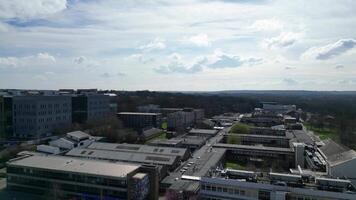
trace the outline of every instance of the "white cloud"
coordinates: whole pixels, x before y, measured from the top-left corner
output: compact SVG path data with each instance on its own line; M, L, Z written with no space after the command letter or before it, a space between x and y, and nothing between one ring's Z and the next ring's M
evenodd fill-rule
M254 57L248 58L242 58L239 56L225 53L220 50L215 50L213 54L206 57L202 59L201 63L208 67L209 68L215 69L222 68L234 68L239 67L243 65L247 65L249 66L261 64L263 60L262 58L252 58Z
M133 60L139 61L141 63L145 64L150 63L154 61L154 59L143 54L133 54L129 56L128 59L128 60L132 59Z
M8 25L4 23L3 24L0 20L0 33L3 32L7 32L8 30Z
M25 0L0 0L0 19L3 18L7 19L12 18L18 18L22 19L27 18L32 18L41 17L59 12L67 8L67 1L65 0L29 0L31 1Z
M207 34L204 34L202 33L197 35L191 36L192 37L188 38L188 41L192 43L197 46L202 47L206 47L211 45L211 42Z
M298 81L295 80L290 78L286 78L282 80L282 84L283 83L290 86L297 85L299 84Z
M36 75L35 74L34 79L41 81L47 81L48 79L49 78L44 75Z
M0 67L17 67L19 59L18 61L18 58L14 57L0 57Z
M15 68L18 67L27 66L31 67L31 65L40 65L44 66L50 64L55 63L56 61L55 57L49 54L50 53L43 52L45 53L39 53L36 55L27 56L23 57L0 57L0 67L11 67Z
M312 47L302 54L302 58L305 59L327 60L342 54L356 47L356 40L354 39L341 39L336 42L328 44L324 46L316 47Z
M121 72L115 73L110 73L107 72L100 74L100 77L105 78L111 78L118 77L122 77L126 76L126 74Z
M160 38L157 38L152 41L144 45L139 46L139 49L144 51L148 52L156 50L162 50L166 48L165 40L164 40Z
M54 62L56 62L56 61L55 57L51 55L48 53L38 53L37 56L37 58L46 60L50 60Z
M191 65L187 65L183 63L182 55L175 53L171 54L169 57L171 61L168 65L164 65L154 69L156 72L165 74L172 73L195 73L203 71L206 68L215 69L232 68L236 68L244 65L249 66L257 65L262 63L263 59L261 58L242 58L236 55L227 54L219 50L215 50L213 54L196 58L194 63Z
M285 48L293 45L304 36L303 35L302 33L289 32L282 32L279 36L273 37L265 40L264 43L266 47L270 49L277 48Z
M253 30L260 31L270 31L281 30L284 26L282 22L276 19L264 19L260 20L256 20L249 28Z

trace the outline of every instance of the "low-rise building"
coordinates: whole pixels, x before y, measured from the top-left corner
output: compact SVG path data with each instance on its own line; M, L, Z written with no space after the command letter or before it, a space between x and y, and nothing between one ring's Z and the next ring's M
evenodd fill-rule
M129 199L127 200L146 199L150 191L150 185L148 180L148 175L140 172L140 166L132 164L115 163L93 160L87 160L58 156L26 156L10 160L7 164L7 188L13 190L18 190L45 195L49 199Z
M202 177L200 180L200 190L199 195L202 200L218 199L241 200L250 200L254 199L269 200L299 200L304 199L314 200L318 199L339 200L345 200L356 199L356 193L349 191L350 187L350 181L345 180L333 179L328 180L326 179L316 179L320 182L312 183L305 187L302 186L294 187L283 181L275 182L272 184L269 182L251 182L240 179L233 179L206 177ZM285 174L284 178L292 180L296 178L299 179L298 176ZM341 185L341 191L336 191L332 189L332 184ZM301 176L299 176L301 181ZM327 185L331 187L326 187Z

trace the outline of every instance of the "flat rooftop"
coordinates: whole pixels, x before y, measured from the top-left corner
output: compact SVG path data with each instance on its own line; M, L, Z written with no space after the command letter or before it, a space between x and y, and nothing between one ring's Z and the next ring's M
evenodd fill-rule
M269 151L280 152L290 153L294 152L294 150L290 148L282 148L276 147L258 146L248 145L230 144L218 143L213 145L214 147L230 149L238 149L255 150Z
M189 134L202 134L215 135L218 131L219 130L209 129L191 129L189 132Z
M87 148L79 149L75 148L70 151L66 154L66 156L70 156L79 157L90 158L99 159L110 160L126 162L143 163L149 164L168 165L173 165L177 162L178 158L177 156L157 155L148 154L132 152L123 152L117 151L103 150L91 149Z
M118 163L112 163L103 161L93 160L79 159L61 156L39 156L35 155L12 160L11 159L8 163L9 166L14 166L35 168L39 169L59 171L66 172L72 172L110 177L115 177L122 178L127 176L127 174L132 172L136 170L140 167L139 165Z
M187 152L188 150L185 148L165 147L158 146L154 146L135 144L127 144L109 143L99 142L95 142L93 143L86 148L90 149L107 150L114 151L133 152L150 154L171 155L183 157Z
M150 113L136 112L120 112L116 114L121 115L145 115L152 116L161 115L161 113Z

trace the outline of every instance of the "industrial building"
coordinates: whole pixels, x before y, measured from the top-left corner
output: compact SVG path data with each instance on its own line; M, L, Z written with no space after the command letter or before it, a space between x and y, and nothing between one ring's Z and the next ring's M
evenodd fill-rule
M129 112L119 112L121 113L117 113L117 117L121 120L126 127L138 129L149 128L155 127L156 128L160 128L162 123L161 114L159 113L149 113Z
M73 96L72 97L72 119L73 123L82 123L107 117L110 113L110 103L109 96L107 95L98 94L94 93L85 93Z
M77 159L68 157L56 156L26 156L10 160L7 164L7 185L8 189L40 194L49 197L46 199L111 199L115 200L124 199L135 200L140 199L147 199L151 190L149 178L148 174L141 172L139 165L118 163L113 163L102 161Z

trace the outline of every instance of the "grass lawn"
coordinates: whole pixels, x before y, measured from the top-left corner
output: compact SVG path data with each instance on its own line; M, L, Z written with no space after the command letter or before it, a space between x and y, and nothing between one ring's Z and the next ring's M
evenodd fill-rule
M240 123L238 123L234 125L231 128L230 133L244 134L248 134L250 133L250 129L254 126L251 126L246 124Z
M329 139L333 139L335 141L339 141L339 136L335 129L327 128L317 128L312 126L308 124L306 124L307 129L314 132L315 134L319 136L321 140Z
M168 125L167 122L163 122L161 126L162 129L167 130Z
M237 134L230 134L227 136L226 143L229 144L241 144L241 139L239 135Z
M157 136L152 138L146 141L145 144L147 144L154 140L159 139L167 139L166 133L167 134L166 132L162 132Z
M239 164L234 162L226 162L225 164L225 168L228 168L238 170L244 170L245 168L245 166Z

